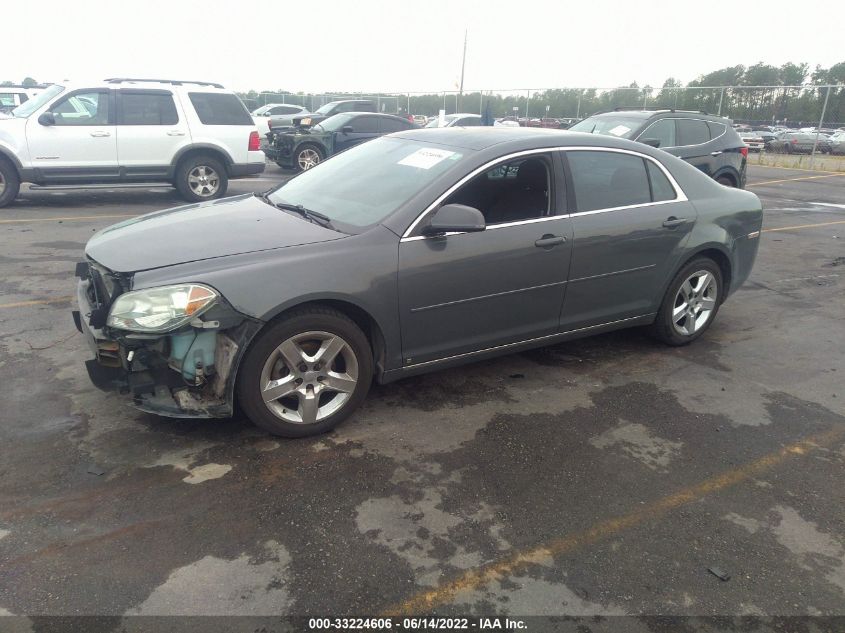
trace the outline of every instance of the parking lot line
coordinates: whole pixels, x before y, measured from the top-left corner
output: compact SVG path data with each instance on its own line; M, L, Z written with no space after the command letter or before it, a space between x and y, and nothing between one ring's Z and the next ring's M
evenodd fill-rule
M839 176L845 176L845 173L826 173L822 175L807 176L766 181L747 184L745 188L756 186L773 184L786 182L799 181L813 179L829 178Z
M36 218L12 219L0 220L0 224L23 223L35 222L66 221L75 221L101 219L108 219L134 217L138 214L115 214L113 215L76 216L62 217Z
M0 309L7 308L17 308L30 306L65 302L73 300L73 296L64 296L50 299L34 300L23 301L5 304L0 304Z
M449 601L462 591L470 591L502 578L512 575L528 566L597 542L661 516L675 509L754 478L761 473L790 459L833 444L845 434L845 427L837 427L826 432L793 443L783 448L737 468L729 470L672 494L641 506L628 514L607 519L579 532L552 541L526 551L518 552L503 560L465 572L455 579L431 590L419 593L386 611L385 615L412 615L429 613L432 607Z
M764 233L769 232L786 231L791 230L795 230L841 224L845 224L845 220L841 220L835 221L821 223L800 225L763 229L760 231Z

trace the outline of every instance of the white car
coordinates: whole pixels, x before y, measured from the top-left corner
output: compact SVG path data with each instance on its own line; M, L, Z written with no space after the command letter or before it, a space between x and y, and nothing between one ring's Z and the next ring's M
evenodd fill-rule
M252 113L253 119L261 136L265 136L269 131L269 123L270 117L277 116L306 114L310 111L305 107L292 104L267 104L256 109Z
M230 179L264 172L265 163L258 132L250 114L238 96L218 84L161 80L112 79L81 86L54 84L14 109L9 117L0 119L0 208L9 204L16 198L22 181L41 187L59 186L118 186L129 183L171 183L185 199L194 202L219 198L225 194Z
M32 98L42 91L43 87L6 86L0 86L0 113L8 112Z

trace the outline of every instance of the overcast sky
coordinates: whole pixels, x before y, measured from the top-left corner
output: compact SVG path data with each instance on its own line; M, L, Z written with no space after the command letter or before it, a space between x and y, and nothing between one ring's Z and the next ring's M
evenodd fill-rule
M137 2L106 0L2 2L3 54L0 60L0 79L19 81L29 75L40 81L87 81L113 76L184 78L215 81L237 90L348 91L453 91L460 74L464 29L469 31L464 89L616 86L634 81L658 87L670 75L686 82L703 73L734 64L805 62L827 66L845 60L842 36L845 6L842 0L758 1L720 3L630 0L545 1L457 0L383 1L371 0L315 0L248 2L220 0L144 0Z

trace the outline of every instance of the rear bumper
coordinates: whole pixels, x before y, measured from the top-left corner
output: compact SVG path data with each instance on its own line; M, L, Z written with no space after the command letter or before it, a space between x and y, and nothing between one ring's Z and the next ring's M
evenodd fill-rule
M234 164L229 167L229 174L230 178L236 178L259 174L264 172L266 165L263 161L259 163L257 162Z

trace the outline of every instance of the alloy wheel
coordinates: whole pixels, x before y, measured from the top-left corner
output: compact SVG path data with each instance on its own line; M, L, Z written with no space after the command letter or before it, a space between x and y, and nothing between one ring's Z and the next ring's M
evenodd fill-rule
M220 177L214 169L206 165L198 165L191 170L188 175L188 184L194 194L200 197L210 197L217 193L220 183Z
M0 172L0 198L5 193L6 187L6 181L4 176L2 172Z
M673 325L677 333L686 336L692 336L707 324L717 304L718 285L715 276L709 271L701 270L688 277L680 287L676 295L673 306L672 319Z
M305 148L298 153L297 160L299 167L304 171L316 166L320 161L320 155L316 150L309 148Z
M263 401L272 414L286 422L305 425L318 423L338 411L349 401L358 383L359 369L358 360L351 345L338 335L323 331L309 331L288 338L271 353L265 362L261 374L260 390Z

